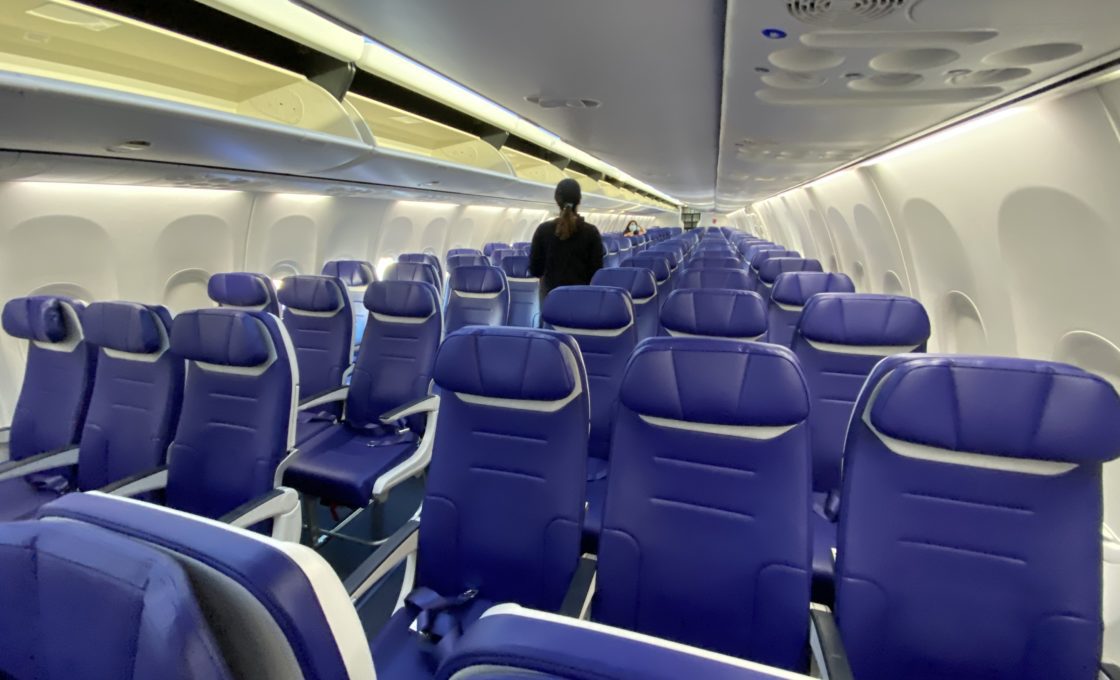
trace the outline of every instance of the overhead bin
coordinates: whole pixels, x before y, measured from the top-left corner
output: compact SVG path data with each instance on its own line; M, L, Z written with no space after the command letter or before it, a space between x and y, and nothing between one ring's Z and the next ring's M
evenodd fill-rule
M563 171L553 164L545 160L508 147L502 147L501 153L511 165L517 177L531 181L554 185L566 177Z

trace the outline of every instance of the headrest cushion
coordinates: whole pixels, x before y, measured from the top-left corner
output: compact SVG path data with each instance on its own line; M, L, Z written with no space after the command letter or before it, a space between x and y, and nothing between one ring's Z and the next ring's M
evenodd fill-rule
M438 292L432 284L420 281L382 281L372 283L367 287L364 297L364 306L371 312L388 316L427 319L438 311L440 304Z
M429 283L436 287L439 283L438 274L432 265L418 262L398 262L390 265L386 268L383 278L386 281L412 281Z
M823 268L819 260L803 258L783 257L778 257L765 260L759 269L759 277L765 284L773 284L779 275L788 272L822 272Z
M930 333L929 318L922 304L911 297L867 294L823 293L809 298L801 315L799 331L803 337L817 342L861 346L921 346L928 340Z
M470 326L453 333L445 339L438 352L434 372L435 383L443 390L495 398L543 401L555 401L568 397L579 383L579 367L569 337L552 331L506 327L486 327Z
M163 347L163 335L160 328L164 322L151 309L141 304L129 302L96 302L90 304L82 314L82 325L86 341L101 347L136 354L154 354Z
M651 338L641 343L631 357L620 391L620 400L630 410L643 415L697 423L754 426L779 426L796 424L805 420L810 412L806 385L797 360L789 350L776 345L701 338Z
M693 335L699 335L733 339L756 338L767 331L766 305L758 294L746 291L711 288L707 289L682 289L671 292L661 310L661 325L668 330Z
M208 281L208 294L211 300L223 306L246 307L260 307L266 305L270 302L269 290L261 275L253 273L239 272L213 274Z
M679 289L696 288L719 288L737 290L750 290L750 278L745 270L738 268L716 268L686 269L681 277Z
M342 280L343 284L349 287L357 287L367 285L376 279L375 271L371 263L361 260L333 260L324 264L322 271L323 275L335 277Z
M650 270L658 283L667 280L670 275L670 267L668 258L659 253L645 253L626 258L620 264L620 266L627 267L641 267Z
M480 254L459 254L449 256L447 260L447 269L451 271L463 266L485 266L490 264L488 258Z
M511 255L503 258L501 262L501 268L507 277L516 278L531 278L529 271L529 266L530 260L528 255Z
M566 286L553 289L545 299L541 311L541 319L549 325L576 329L609 330L625 328L633 322L633 313L630 295L619 288L603 286Z
M171 336L171 348L174 353L190 360L225 366L258 366L268 361L272 344L264 323L252 312L223 309L204 309L180 313L173 321Z
M417 262L431 265L438 270L439 268L439 260L433 255L426 253L403 253L397 257L397 262Z
M2 324L5 332L14 337L41 342L56 343L65 340L68 334L68 328L62 300L56 296L30 296L11 299L5 304L2 314Z
M765 250L755 253L752 257L750 262L751 266L755 271L759 271L763 263L770 259L780 257L793 257L790 251L783 249L777 249L773 250Z
M727 268L731 269L738 268L742 268L742 263L739 259L729 255L725 256L714 256L707 254L702 254L690 260L688 267L693 268Z
M1051 362L1014 358L935 355L901 355L872 375L879 377L870 406L869 421L879 432L896 439L950 450L1016 458L1077 463L1097 463L1112 460L1120 453L1120 398L1108 381L1072 366Z
M337 278L329 276L299 275L285 278L278 292L279 300L284 306L298 310L312 312L331 312L341 310L344 306L347 297Z
M642 300L654 296L656 292L656 282L651 271L645 268L637 267L600 268L593 276L591 285L600 286L612 286L626 290L634 300Z
M804 306L810 297L819 293L831 292L842 293L854 293L854 285L850 278L844 274L807 271L805 272L791 272L779 274L774 281L771 297L775 302L793 306Z
M485 294L490 293L497 293L503 290L506 285L505 275L499 267L480 265L478 266L461 266L451 272L449 285L451 290L460 292Z

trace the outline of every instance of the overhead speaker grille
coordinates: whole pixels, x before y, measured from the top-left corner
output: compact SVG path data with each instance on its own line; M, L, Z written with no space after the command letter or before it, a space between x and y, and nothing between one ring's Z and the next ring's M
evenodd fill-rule
M787 0L787 8L791 16L805 23L835 27L848 27L874 21L889 15L903 7L908 0Z

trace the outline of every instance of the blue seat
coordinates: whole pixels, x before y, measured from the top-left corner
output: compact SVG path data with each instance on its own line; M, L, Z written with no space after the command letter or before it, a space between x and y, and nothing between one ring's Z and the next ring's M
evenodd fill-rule
M598 535L602 520L610 446L612 418L617 405L619 389L626 364L639 339L629 293L618 288L602 286L567 286L554 289L545 299L541 315L546 327L572 336L578 343L587 373L591 408L591 421L588 442L587 515L584 525L584 533L592 545Z
M435 405L429 403L422 410L401 409L427 398L442 327L438 295L434 286L426 282L384 281L369 285L364 303L371 315L355 363L351 384L323 397L320 401L345 402L344 416L340 421L300 433L300 451L285 472L284 483L300 491L309 516L318 500L360 510L378 499L384 499L392 488L424 470L431 453L431 439L424 436ZM313 401L300 405L304 410L317 408Z
M334 277L340 280L347 291L351 302L350 306L354 315L353 332L353 345L355 350L363 334L368 315L362 303L366 287L377 278L375 269L369 261L357 260L333 260L325 263L321 271L322 275Z
M505 257L502 261L501 269L505 275L510 295L510 307L508 325L515 326L533 328L537 327L539 319L539 279L531 275L529 271L529 255L515 255Z
M389 265L386 269L383 276L383 281L394 281L421 282L430 284L438 291L442 290L442 282L436 268L429 264L417 262L398 262Z
M462 255L468 255L481 256L484 254L480 250L473 248L453 248L448 251L446 256L448 264L448 272L452 268L450 265L450 258Z
M660 323L666 335L674 337L705 337L744 341L759 341L765 338L767 331L766 306L756 293L730 289L709 288L679 289L671 293L661 311Z
M515 242L510 245L513 249L518 251L518 254L524 255L528 255L531 249L531 242Z
M1101 582L1102 464L1115 459L1120 449L1120 398L1110 383L1073 366L1029 359L938 355L902 355L885 359L874 368L856 403L845 449L837 567L836 619L854 676L863 680L957 678L964 680L1044 679L1092 680L1098 677L1102 643Z
M449 334L468 325L500 326L506 324L509 318L510 294L504 273L498 267L485 266L461 266L452 271L450 280L444 333Z
M439 258L434 255L427 253L403 253L397 257L397 262L411 262L429 264L435 269L438 281L437 290L442 293L444 281L444 273Z
M819 260L809 258L791 257L777 257L768 259L762 264L758 272L758 279L756 283L756 290L765 300L769 301L772 288L777 278L784 273L805 272L822 272L823 268Z
M440 412L421 519L406 526L390 543L403 548L379 557L367 582L372 584L417 550L415 579L406 578L402 586L409 605L397 611L371 644L378 677L393 678L430 673L428 655L441 632L467 627L493 602L512 602L544 610L559 610L579 560L585 484L589 409L586 377L575 340L553 331L502 327L469 327L448 336L438 352L434 380L440 391ZM427 639L409 628L423 610L431 612L420 624L433 634ZM454 604L437 612L428 606L445 597Z
M780 273L776 278L768 295L762 297L768 301L768 342L790 347L793 340L794 331L799 320L802 310L809 298L816 294L829 292L840 293L854 293L854 285L848 275L815 271ZM764 264L764 269L770 268L772 263L781 263L785 260L781 258Z
M751 282L751 290L762 293L759 271L763 263L770 259L781 257L786 258L800 257L794 251L778 248L780 249L766 249L756 252L751 258L749 262L748 272Z
M748 272L739 266L735 268L715 268L685 269L682 273L677 284L677 289L726 289L746 291L750 290L750 282Z
M670 277L671 271L669 258L663 253L643 253L623 259L620 265L622 267L636 267L648 269L653 274L657 287L659 308L664 299L672 289L672 285Z
M818 293L808 298L792 338L791 347L801 363L807 380L813 405L810 420L813 459L814 525L814 564L815 586L818 599L829 600L832 588L833 550L836 545L836 502L835 493L840 485L844 439L852 417L852 408L869 373L886 356L909 352L924 352L930 332L930 322L924 307L915 299L897 296L843 293ZM783 299L788 285L784 277L818 277L822 274L784 274L776 291Z
M644 341L634 353L623 380L613 434L605 514L601 535L592 617L597 621L792 670L804 670L807 665L811 563L809 473L808 393L797 360L789 350L772 345L701 338L657 338Z
M351 308L349 293L339 278L328 276L298 275L284 278L278 294L283 307L282 319L295 351L299 372L299 397L300 401L343 386L352 358L354 313ZM331 421L341 416L341 405L337 403L325 404L314 412L306 411L299 414L300 426L313 419Z
M728 255L710 255L706 253L702 253L697 256L690 259L687 266L690 269L722 268L728 269L743 269L743 263L736 257Z
M618 267L610 269L601 269L593 275L591 284L595 286L610 286L623 289L630 295L637 329L638 341L659 335L659 308L656 283L651 270L641 267Z
M509 247L505 248L499 248L492 251L489 256L490 264L493 266L501 268L501 264L504 258L510 256L514 256L518 254L518 251L512 248Z
M168 351L171 317L167 309L123 302L102 302L90 304L82 314L83 341L98 351L95 376L79 443L0 465L0 520L15 520L33 515L40 505L70 490L93 490L163 464L179 416L184 378L184 361ZM61 479L43 478L44 471L77 465L76 471Z
M276 316L280 315L278 296L271 279L261 274L245 272L215 273L208 280L208 296L221 307L240 310L266 312Z
M611 268L618 267L620 263L620 244L618 238L610 235L603 235L602 240L604 248L603 268Z
M484 245L481 253L489 259L496 250L509 249L510 245L504 242L492 242L484 244Z

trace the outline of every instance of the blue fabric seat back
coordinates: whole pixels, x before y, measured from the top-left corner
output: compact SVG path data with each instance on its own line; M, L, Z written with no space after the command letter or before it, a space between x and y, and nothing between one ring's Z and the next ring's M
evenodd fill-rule
M448 271L452 268L450 265L450 258L461 255L474 255L479 256L483 255L482 251L474 248L454 248L447 251Z
M351 308L354 316L353 329L353 343L355 347L363 334L368 315L362 303L366 287L370 283L376 280L376 271L369 261L355 260L333 260L325 263L322 269L322 275L338 278L348 293Z
M9 446L10 458L16 460L77 444L85 421L96 368L97 350L85 341L80 321L85 305L79 301L59 296L32 296L12 299L3 306L2 327L11 336L29 341L22 385L12 418Z
M661 325L667 335L675 337L708 337L742 341L760 341L767 333L766 307L757 293L729 289L701 288L697 289L680 289L672 292L661 310Z
M592 615L597 621L788 669L804 669L811 573L808 413L809 399L797 360L788 349L766 344L695 338L655 338L643 342L634 353L623 380L613 436L603 529L599 541L598 579Z
M651 270L641 267L619 267L610 269L601 269L593 275L591 284L595 286L612 286L626 291L631 297L639 341L659 334L659 305L657 299L657 287Z
M279 292L279 298L284 307L282 319L295 350L300 375L299 396L300 400L343 385L343 377L351 362L354 331L354 316L349 293L338 278L329 276L300 275L285 278ZM325 411L337 416L341 413L340 405L333 404L323 407Z
M764 249L754 253L749 262L749 272L752 278L752 289L757 289L760 285L759 273L763 263L770 259L781 257L785 258L800 257L792 251L781 248L774 248L772 249Z
M854 293L854 285L850 278L844 274L813 271L782 273L777 278L768 295L763 298L768 301L769 333L767 341L789 347L793 340L794 331L801 315L802 310L811 296L820 293ZM769 268L772 263L785 261L780 258L768 262L763 268Z
M506 324L509 318L510 294L505 275L500 268L490 266L461 266L452 271L449 286L445 332L449 334L468 325L500 326Z
M705 289L709 288L739 290L746 291L750 290L750 282L748 273L741 267L734 268L715 268L687 269L683 271L677 285L677 289Z
M438 257L428 253L404 253L397 257L397 262L417 262L431 265L435 270L438 283L437 290L442 292L444 280L444 275L442 266Z
M789 272L822 272L823 268L819 260L810 258L792 257L774 257L763 262L758 272L758 277L756 285L756 290L765 300L769 300L770 294L775 281L779 275Z
M433 286L438 291L442 290L442 282L435 267L427 263L413 262L398 262L389 265L384 272L383 281L392 281L424 282Z
M586 473L589 409L586 376L575 340L553 331L502 327L469 327L447 337L438 353L434 379L441 392L441 404L420 532L416 583L451 597L474 587L484 600L515 603L553 611L561 605L579 557Z
M490 264L493 266L500 268L504 257L517 255L518 251L509 247L504 248L499 248L492 251L489 256Z
M165 463L169 445L176 431L182 404L185 364L182 358L170 351L171 315L167 308L126 302L94 302L83 312L82 321L86 341L99 349L95 381L79 447L78 488L84 490L97 489L132 475L148 471Z
M447 264L447 271L449 276L458 268L464 266L490 266L490 262L488 257L477 253L463 253L465 254L452 255L448 257Z
M280 312L277 293L271 279L263 274L247 272L214 273L208 281L208 296L221 307L250 311L262 311L278 316Z
M371 315L358 352L346 404L345 421L348 426L360 430L380 427L380 415L428 394L436 352L441 339L442 325L438 292L430 283L415 281L385 281L372 284L367 288L364 304ZM419 415L409 419L409 427L420 434L424 431L425 416Z
M737 257L717 255L700 254L702 255L691 259L688 264L688 268L693 269L716 268L743 269L743 264Z
M496 250L505 249L509 249L509 244L504 242L492 242L484 245L482 250L482 254L489 258Z
M638 267L647 269L653 274L658 290L658 305L663 304L665 298L673 287L671 279L671 267L669 258L663 253L649 252L635 255L622 259L620 267Z
M4 606L0 608L0 673L5 678L120 680L163 678L170 680L221 680L232 677L182 568L157 549L100 528L65 522L30 521L0 525L0 577L5 585Z
M510 294L510 307L508 325L514 326L534 328L538 325L539 317L539 279L531 275L529 271L529 255L514 255L505 257L502 261L501 269L505 275Z
M515 242L510 245L513 249L518 251L518 254L528 255L531 248L531 242Z
M813 483L815 492L825 493L839 488L844 439L852 414L852 407L869 373L880 360L889 355L911 352L924 352L930 333L930 320L920 301L908 297L870 294L820 293L810 297L800 315L799 326L794 332L791 347L800 360L808 382L813 405L810 422L813 457Z
M1030 359L939 355L902 355L884 359L872 372L856 404L847 438L838 539L836 616L855 677L868 680L891 678L985 680L1062 678L1088 680L1098 677L1102 641L1101 586L1102 465L1120 453L1120 399L1109 382L1072 366Z
M611 424L625 365L639 340L633 314L633 308L629 293L618 288L592 285L559 287L550 292L542 308L542 321L550 328L574 337L580 348L587 374L591 407L591 425L589 439L589 456L605 460L609 456Z
M618 267L620 263L620 246L618 238L613 236L604 235L602 239L604 247L604 259L603 264L604 268L611 268Z
M296 402L295 355L281 321L271 313L208 308L179 314L172 323L171 351L188 360L182 410L177 431L168 453L168 480L165 498L169 507L212 518L220 517L238 506L273 489L278 467L293 445Z

